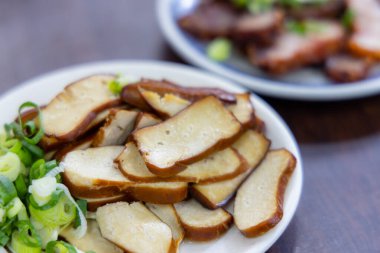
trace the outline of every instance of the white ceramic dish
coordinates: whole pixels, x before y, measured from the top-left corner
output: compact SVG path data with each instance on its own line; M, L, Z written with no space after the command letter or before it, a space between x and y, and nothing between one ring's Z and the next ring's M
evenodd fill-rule
M12 120L15 116L19 105L26 101L32 101L41 104L45 104L67 85L68 83L86 76L97 73L123 73L136 77L159 78L157 79L165 78L183 85L218 87L234 92L242 92L244 90L226 80L204 72L186 66L170 63L150 61L111 61L105 62L93 63L71 67L46 74L26 82L22 84L0 97L0 110L1 116L0 123L3 124ZM241 235L235 227L231 228L228 233L217 240L207 243L196 243L186 242L182 244L180 252L212 252L216 253L231 252L237 252L241 253L246 252L264 252L277 240L287 227L295 212L301 195L303 177L301 156L296 142L291 132L279 115L265 102L254 94L251 98L258 115L266 122L266 134L272 141L272 148L276 148L285 147L293 153L298 161L296 169L290 181L285 195L284 214L282 221L273 229L264 235L254 239L248 239Z
M380 66L376 67L371 73L368 79L358 82L346 84L334 84L330 82L322 72L315 69L306 68L278 78L270 77L250 65L244 57L234 54L230 60L224 63L220 63L210 60L205 53L205 46L201 43L184 32L179 28L176 22L178 18L191 11L197 4L200 0L157 0L156 3L158 20L161 28L166 38L179 55L192 64L216 73L232 80L251 89L255 92L265 95L281 98L301 100L318 101L324 101L341 100L357 98L368 96L380 93Z

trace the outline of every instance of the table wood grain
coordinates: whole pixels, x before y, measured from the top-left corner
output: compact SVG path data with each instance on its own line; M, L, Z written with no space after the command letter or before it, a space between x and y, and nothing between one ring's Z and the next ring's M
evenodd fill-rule
M340 103L304 103L265 98L284 118L294 133L300 145L304 163L304 188L299 208L292 222L283 235L268 252L272 253L279 252L380 252L380 96ZM182 62L180 58L171 50L161 34L156 20L154 1L148 0L93 0L89 1L81 0L50 1L45 0L0 0L0 93L4 93L21 82L46 72L71 65L93 61L116 59L152 59Z

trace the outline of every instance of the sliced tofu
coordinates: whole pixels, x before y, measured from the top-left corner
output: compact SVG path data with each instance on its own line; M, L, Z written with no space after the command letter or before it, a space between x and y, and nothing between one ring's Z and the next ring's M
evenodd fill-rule
M232 198L240 185L249 174L255 169L265 156L270 146L270 141L261 133L251 130L247 130L232 146L244 157L248 164L249 169L242 174L232 179L214 183L206 184L195 184L190 189L192 196L209 208L214 209L224 205Z
M88 211L93 212L95 212L96 211L98 207L104 206L104 205L121 201L131 202L134 200L126 193L122 193L118 194L115 194L114 196L99 198L81 198L87 201L87 207Z
M93 141L92 146L96 147L116 145L121 145L125 143L127 138L132 131L134 127L136 118L139 112L127 110L112 110L108 116L105 123L103 127L100 128Z
M188 184L183 182L159 182L155 183L138 183L128 188L128 193L136 200L143 201L148 203L161 204L171 204L179 202L187 198L188 190Z
M289 179L295 168L296 164L296 160L292 154L286 150L283 149L279 150L270 151L260 165L248 178L241 186L237 193L234 204L234 221L239 230L247 237L253 237L258 236L266 232L275 226L281 221L283 214L283 207L284 195Z
M140 93L147 103L159 114L164 118L168 118L173 116L187 107L191 104L191 102L187 100L175 95L171 93L167 93L161 96L161 95L155 92L147 90L140 88Z
M354 13L353 28L354 32L348 42L348 48L354 53L360 56L365 57L373 58L379 61L380 57L380 29L379 25L380 21L380 4L378 0L346 0L349 9Z
M180 243L181 243L185 235L184 229L183 229L178 216L175 209L172 205L165 205L153 204L147 203L146 205L149 209L152 212L171 228L174 242L175 244L176 252L178 252Z
M128 104L136 107L143 111L150 111L152 110L151 106L147 103L140 93L140 88L158 93L161 96L167 93L173 94L187 100L193 102L208 96L214 96L227 103L234 103L236 100L234 94L217 88L207 88L187 87L183 87L175 84L166 80L156 80L144 79L136 83L130 84L124 87L121 96L122 100Z
M76 150L71 152L66 155L60 164L64 169L63 178L73 195L77 197L109 197L109 194L117 192L117 189L122 190L133 184L133 183L125 177L123 175L114 164L114 160L124 148L123 146L110 146L106 147L91 148L84 150ZM91 193L92 188L95 195L88 196L86 193ZM102 194L103 189L106 193ZM95 194L99 192L99 196Z
M152 114L144 112L140 112L137 117L135 123L134 130L137 130L146 127L155 125L161 122L161 119Z
M56 161L61 161L67 153L68 153L75 150L84 150L91 147L91 145L95 136L95 134L90 134L92 135L87 136L75 141L69 143L64 145L64 147L58 150L54 155L54 159L58 160Z
M256 124L256 120L255 111L251 102L249 93L244 93L240 94L236 94L236 100L237 100L236 104L227 105L227 109L232 112L235 117L237 118L244 128L251 128L255 126Z
M71 225L62 231L58 234L68 242L80 250L85 252L92 251L98 253L123 253L123 250L102 236L97 221L93 220L87 220L87 231L85 235L81 238L75 236L74 229Z
M159 219L158 217L151 212L140 202L135 202L131 204L124 202L118 202L98 208L96 215L96 220L98 221L102 236L114 243L127 252L146 253L169 253L172 249L172 233L170 227Z
M138 130L133 133L133 137L144 160L147 166L152 173L162 176L173 176L186 168L186 165L196 162L206 157L213 152L220 150L228 146L238 138L242 129L241 125L237 120L223 105L216 97L208 97L194 103L178 114L160 124Z
M42 123L45 133L49 137L53 137L62 141L70 141L81 135L86 130L89 125L96 117L97 113L108 107L111 107L120 103L120 99L111 92L108 87L108 83L115 77L111 75L94 75L75 82L69 85L50 102L42 111L43 116Z
M232 223L232 216L227 212L221 208L214 210L210 210L205 208L195 200L192 199L187 201L181 202L174 205L182 225L185 231L185 237L190 240L197 241L207 241L215 239L224 233L228 230Z
M158 182L162 181L171 182L182 182L205 183L221 181L226 179L233 178L240 174L244 173L248 168L248 167L243 158L232 148L225 149L212 154L206 158L190 165L183 171L172 177L159 177L151 172L146 166L143 159L134 143L130 142L126 146L123 152L115 160L121 172L132 181L143 182Z

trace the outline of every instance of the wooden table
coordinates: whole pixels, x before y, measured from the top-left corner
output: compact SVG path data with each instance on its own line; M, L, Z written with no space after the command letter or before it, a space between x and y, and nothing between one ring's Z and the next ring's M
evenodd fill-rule
M380 252L380 96L347 102L331 103L305 103L266 99L284 118L294 133L300 145L304 161L304 186L302 198L297 213L285 233L268 252L276 252ZM154 9L154 2L149 0L115 0L111 1L97 0L86 1L70 0L61 1L33 0L1 0L0 5L0 94L25 80L58 68L91 61L114 59L155 59L182 62L169 47L159 30Z

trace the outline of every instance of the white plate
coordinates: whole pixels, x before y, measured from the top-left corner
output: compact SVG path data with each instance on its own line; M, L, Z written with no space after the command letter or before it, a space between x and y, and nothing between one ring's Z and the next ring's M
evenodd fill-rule
M26 82L0 97L0 104L1 124L11 121L15 116L19 105L26 101L32 101L41 104L45 104L59 92L69 83L86 76L97 73L123 73L137 77L156 78L157 79L165 78L183 85L217 87L221 88L234 92L243 92L244 90L224 79L215 76L186 66L170 63L150 61L111 61L105 62L93 63L71 67L46 74ZM282 221L273 229L264 235L254 239L248 239L242 236L234 226L228 233L217 240L207 243L195 243L185 242L181 247L181 252L213 252L217 253L230 252L264 252L278 239L288 225L294 214L299 201L302 187L302 166L300 153L296 142L291 132L279 115L265 102L253 94L251 98L258 115L266 122L267 135L272 141L272 148L277 148L284 147L291 151L297 159L298 163L294 173L290 180L285 196L284 211L284 215Z
M200 0L157 0L157 14L160 26L166 38L174 49L185 59L189 62L193 64L228 78L261 94L275 97L300 100L321 101L340 100L358 98L380 93L380 66L376 67L371 73L368 79L358 82L346 84L334 84L329 81L322 72L311 68L306 68L278 78L270 77L250 65L246 59L237 54L233 54L232 58L224 63L220 63L210 60L205 53L205 45L188 35L179 28L176 22L178 18L191 11L197 4Z

